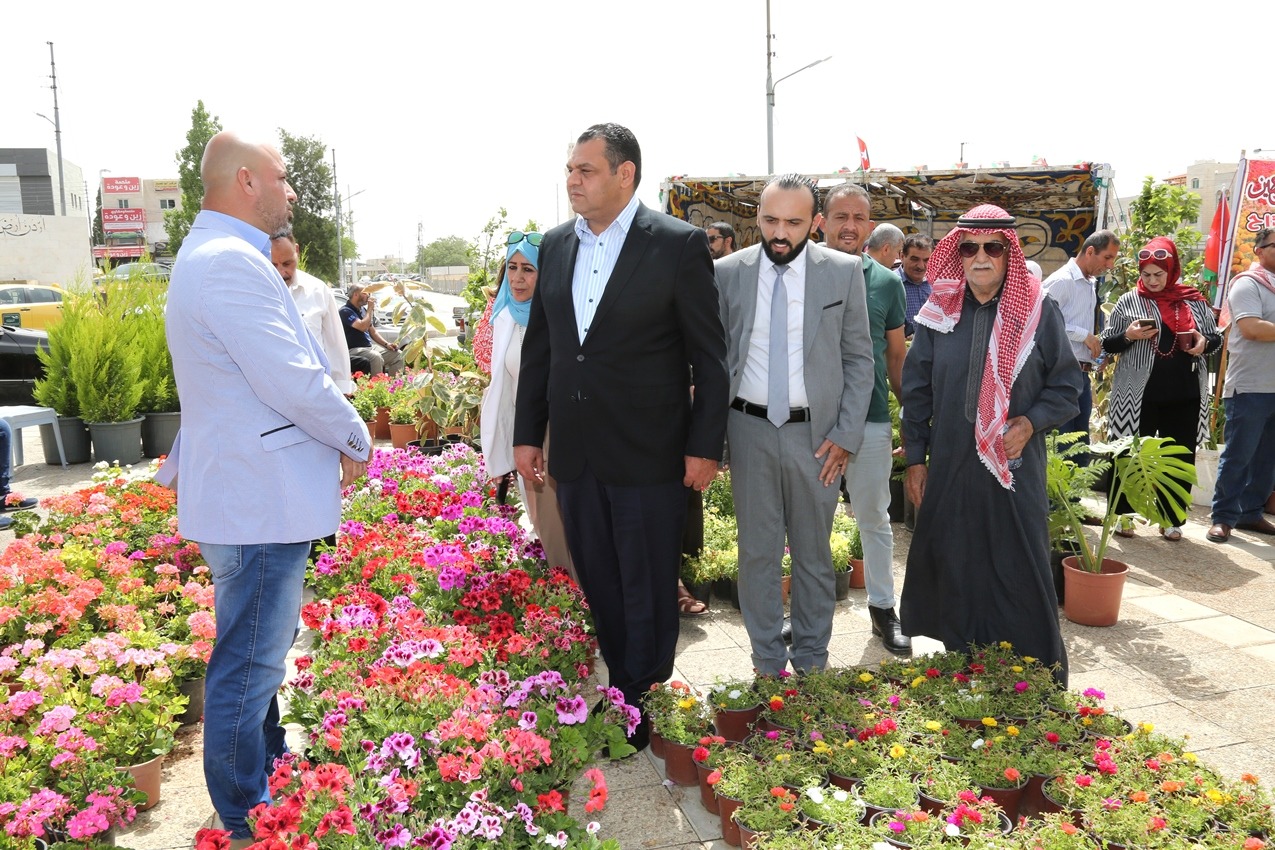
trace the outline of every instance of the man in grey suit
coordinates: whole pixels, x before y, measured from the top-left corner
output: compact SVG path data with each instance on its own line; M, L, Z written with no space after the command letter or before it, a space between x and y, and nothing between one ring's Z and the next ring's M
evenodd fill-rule
M759 675L778 675L790 662L796 671L826 667L835 601L835 581L830 548L831 527L839 496L838 482L861 443L874 384L873 361L861 260L809 242L818 204L816 189L808 179L792 174L773 178L760 195L758 220L763 242L717 261L716 272L728 348L731 407L728 423L733 492L739 525L739 574L741 610L752 647L752 659ZM780 589L785 537L792 560L792 647L788 651L781 636L784 615Z

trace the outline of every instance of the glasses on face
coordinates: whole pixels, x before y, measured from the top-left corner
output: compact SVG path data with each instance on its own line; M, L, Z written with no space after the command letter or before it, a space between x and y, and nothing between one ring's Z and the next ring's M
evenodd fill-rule
M540 247L543 236L538 232L530 232L526 233L516 230L509 234L507 241L507 245L511 246L516 245L525 240L534 247Z
M989 258L997 259L1003 256L1009 247L1006 243L996 240L984 243L970 242L961 242L958 246L958 251L963 258L974 258L982 249Z
M1170 258L1170 253L1167 249L1160 248L1153 250L1144 249L1138 252L1138 261L1145 262L1153 259L1162 261Z
M709 234L707 237L710 244L723 239L724 237L720 235Z
M1262 245L1255 246L1255 250L1260 250L1271 247L1275 246L1275 242L1269 242Z

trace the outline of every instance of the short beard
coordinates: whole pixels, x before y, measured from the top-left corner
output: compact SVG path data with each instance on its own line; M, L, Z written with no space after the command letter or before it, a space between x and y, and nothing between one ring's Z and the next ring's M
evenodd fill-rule
M785 255L781 256L774 253L768 241L764 239L761 243L763 250L770 261L776 265L787 265L797 258L802 252L809 239L808 235L799 242L793 245L791 250Z

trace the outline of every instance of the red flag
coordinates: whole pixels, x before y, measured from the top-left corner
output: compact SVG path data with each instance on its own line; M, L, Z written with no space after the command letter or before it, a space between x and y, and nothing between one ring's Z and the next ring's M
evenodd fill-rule
M1206 282L1213 283L1219 279L1220 260L1224 241L1229 229L1229 209L1226 204L1225 193L1219 199L1205 247L1204 261L1205 269L1203 276Z
M863 139L859 137L856 137L858 144L860 155L860 166L863 171L866 171L870 169L870 160L867 146Z

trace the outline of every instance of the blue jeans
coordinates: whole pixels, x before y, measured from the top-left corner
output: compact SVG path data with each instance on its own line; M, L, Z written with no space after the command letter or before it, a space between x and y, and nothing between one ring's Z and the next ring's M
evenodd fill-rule
M285 676L285 659L295 637L301 601L306 562L310 543L241 545L200 544L200 549L211 570L214 582L217 640L206 673L204 771L211 800L231 838L250 838L252 834L245 817L254 806L270 800L266 772L286 750L276 698Z
M9 490L9 483L11 471L12 447L13 433L10 425L4 420L0 418L0 495L7 494Z
M1225 445L1219 460L1212 510L1212 522L1233 526L1261 519L1264 505L1275 489L1275 393L1238 393L1224 400L1226 414Z

